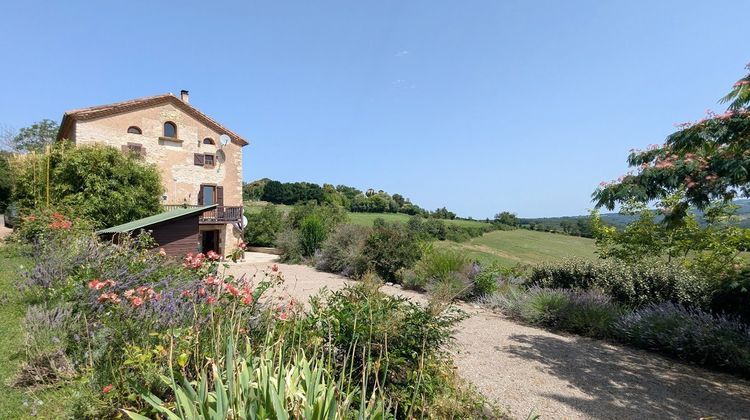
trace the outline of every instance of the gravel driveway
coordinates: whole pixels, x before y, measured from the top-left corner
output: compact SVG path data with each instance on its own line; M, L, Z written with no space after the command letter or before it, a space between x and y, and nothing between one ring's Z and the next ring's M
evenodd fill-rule
M710 417L721 419L750 419L750 382L725 374L711 372L651 353L576 336L561 335L515 323L497 314L465 304L462 308L472 315L459 324L456 334L455 362L460 375L475 385L481 393L494 400L515 418L525 418L532 411L547 419L696 419ZM304 302L324 286L334 291L351 281L337 275L319 272L308 266L278 264L286 279L285 292ZM237 276L243 273L253 274L273 263L275 256L250 253L244 263L233 264L229 271ZM423 302L424 295L392 286L384 286L382 290L387 293L402 295Z

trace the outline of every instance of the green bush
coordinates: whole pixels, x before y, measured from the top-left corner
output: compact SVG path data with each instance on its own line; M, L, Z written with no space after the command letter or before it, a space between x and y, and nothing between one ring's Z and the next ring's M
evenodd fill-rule
M305 219L311 216L317 217L327 232L331 231L339 224L344 223L349 219L346 211L343 207L329 204L318 205L314 202L308 202L303 204L298 204L293 207L287 216L287 222L290 227L294 229L300 229Z
M363 254L365 243L370 232L369 228L357 225L342 224L337 226L323 243L319 252L316 256L315 261L317 269L324 271L336 273L349 277L358 278L366 272L369 264Z
M455 382L447 348L452 341L452 330L465 315L453 307L443 308L433 306L423 307L402 297L389 296L378 291L374 281L367 280L339 291L312 298L310 314L303 322L303 329L316 335L327 355L331 356L338 369L347 371L350 378L367 378L367 388L371 389L381 383L385 397L399 412L399 418L482 418L482 401L476 394L471 398L459 398L462 392ZM435 411L442 401L454 401L450 412Z
M297 263L302 261L303 256L303 251L300 238L299 231L291 229L287 229L282 231L278 234L274 243L275 245L281 252L280 258L282 262Z
M621 304L636 307L651 303L659 303L666 301L704 307L708 305L711 295L711 287L708 281L694 275L679 264L672 264L659 260L645 260L635 263L629 263L608 259L595 261L581 260L570 260L559 262L542 264L532 268L529 278L529 284L547 288L579 289L584 290L599 289Z
M46 172L49 164L49 199L52 206L70 209L80 216L93 222L95 228L117 225L158 213L162 209L160 201L163 189L159 172L155 166L144 162L134 154L125 154L113 147L100 145L76 147L68 143L55 143L50 153L33 155L11 161L14 176L13 199L19 206L22 214L26 214L33 209L40 208L47 198Z
M472 294L474 289L473 279L475 272L473 263L462 254L454 251L437 249L431 246L427 246L421 258L414 267L416 279L410 280L406 286L420 290L428 290L432 293L446 299L463 298Z
M556 329L598 338L610 337L613 324L617 321L623 312L621 307L611 302L607 296L595 291L579 291L556 289L549 289L534 287L530 289L526 289L521 286L507 284L500 292L490 295L483 296L480 300L483 305L495 310L499 310L511 317L533 325Z
M283 229L283 214L272 204L266 204L259 213L244 213L248 221L243 233L245 241L247 245L267 247L273 246L277 235Z
M390 281L396 280L396 274L400 269L412 267L421 256L421 251L418 240L413 232L401 223L387 223L382 219L376 219L371 233L365 242L363 253L376 273L384 279Z
M312 256L326 238L327 234L326 228L320 218L316 215L313 214L306 217L302 222L300 226L299 233L300 246L302 251L302 256Z
M474 287L473 294L476 298L494 293L498 290L500 280L507 276L511 275L511 270L501 266L494 264L484 267L480 266L479 271L474 277Z

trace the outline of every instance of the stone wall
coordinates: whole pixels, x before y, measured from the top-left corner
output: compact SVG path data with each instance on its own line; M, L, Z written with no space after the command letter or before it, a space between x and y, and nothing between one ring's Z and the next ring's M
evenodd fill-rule
M166 104L97 119L76 122L70 135L77 145L82 145L98 143L110 145L120 149L129 143L140 144L145 150L145 161L156 165L161 173L165 191L163 199L164 204L197 204L198 192L201 184L216 184L224 187L224 206L242 206L242 146L232 142L221 148L218 137L222 134L211 129L171 104ZM202 167L194 164L194 153L216 153L220 148L226 156L224 163L217 162L213 168ZM176 141L163 138L163 124L168 121L175 123L177 127ZM126 133L130 126L136 126L142 131L141 135ZM202 144L205 138L214 139L215 145Z

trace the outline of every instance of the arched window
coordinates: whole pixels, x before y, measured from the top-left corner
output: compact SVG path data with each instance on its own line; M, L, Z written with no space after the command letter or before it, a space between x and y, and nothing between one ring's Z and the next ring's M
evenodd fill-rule
M215 143L213 139L211 138L206 138L203 140L203 144L215 145Z
M142 134L142 132L140 128L136 126L132 126L127 129L127 133L134 134L138 134L138 135Z
M164 123L164 130L163 137L176 138L176 133L177 129L175 124L169 121Z

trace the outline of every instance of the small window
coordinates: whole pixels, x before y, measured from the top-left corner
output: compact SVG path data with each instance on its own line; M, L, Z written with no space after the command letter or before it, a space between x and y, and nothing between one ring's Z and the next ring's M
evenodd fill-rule
M177 131L176 126L173 122L165 122L164 125L164 132L163 137L175 138L177 137L176 132Z
M214 155L210 154L205 154L204 157L204 167L214 167Z
M139 156L145 156L145 149L141 144L131 143L127 143L127 144L122 146L122 150L123 152L135 154Z
M132 126L128 128L127 133L141 135L142 133L141 129L139 127L135 126Z
M215 143L213 139L211 138L206 138L203 140L203 144L215 145Z

